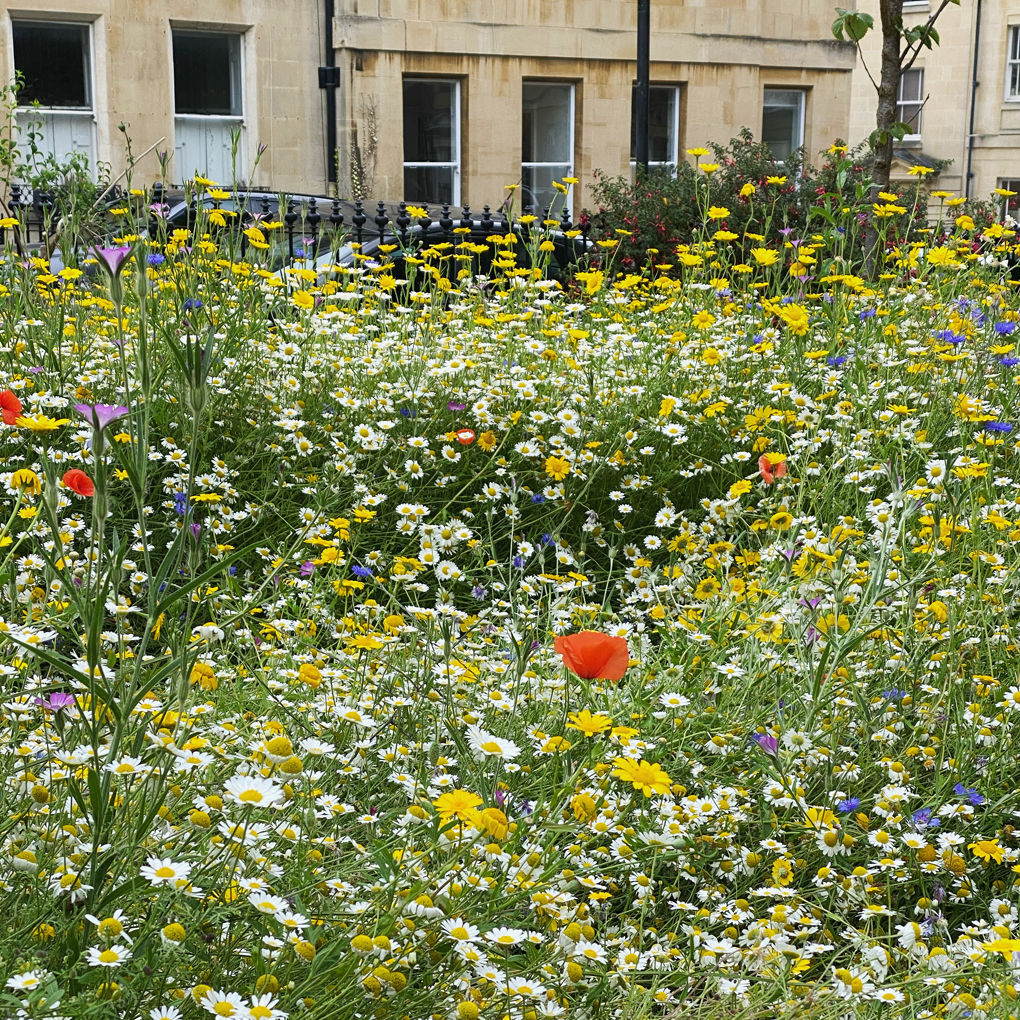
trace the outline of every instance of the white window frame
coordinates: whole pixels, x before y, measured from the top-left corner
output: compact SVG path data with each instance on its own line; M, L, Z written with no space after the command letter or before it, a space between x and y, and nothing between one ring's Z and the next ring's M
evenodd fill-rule
M1020 25L1008 25L1007 42L1006 67L1004 102L1020 102ZM1013 92L1011 87L1015 73L1016 79L1017 91Z
M1013 214L1020 212L1020 178L999 178L996 186L1000 189L1014 191L1018 194L1011 198L1002 195L1003 208L1003 212L1009 215L1015 219L1018 218ZM1012 211L1010 209L1011 202L1013 206Z
M569 142L568 147L569 157L568 172L562 176L569 177L575 176L574 171L575 142L576 134L575 116L576 106L576 83L532 78L526 78L523 83L530 84L565 86L569 87L569 107L568 112L569 134ZM563 163L558 161L546 162L525 162L522 157L521 165L522 171L526 168L544 168L563 167ZM565 197L565 208L573 209L573 185L571 184ZM532 210L536 216L541 214L542 210Z
M16 123L20 129L19 140L26 138L25 131L30 120L37 119L43 121L43 144L40 150L53 156L59 161L67 158L70 153L57 153L53 147L47 144L46 133L46 123L48 118L58 117L87 122L89 138L89 151L87 155L90 174L95 181L97 166L97 119L95 109L96 81L95 58L95 35L93 22L67 17L62 18L9 16L10 34L10 65L16 71L13 40L13 24L17 22L34 25L55 26L71 26L86 29L88 46L86 76L87 95L89 106L85 108L76 107L18 106L14 110Z
M679 158L680 100L680 85L660 84L653 82L649 86L649 90L670 90L673 94L673 113L671 129L671 136L672 142L670 158L665 161L649 161L648 168L673 166L672 176L676 177ZM631 159L630 164L632 179L636 168L636 160Z
M223 127L227 129L240 128L241 132L238 148L238 157L242 164L237 169L242 174L247 173L246 114L248 107L246 92L246 32L239 30L172 25L169 35L170 51L170 76L171 102L173 107L175 160L177 173L181 175L181 183L189 179L194 169L179 165L178 122L184 127L199 127L204 124L209 128ZM176 84L173 55L173 37L175 31L186 34L224 35L236 37L238 41L238 60L237 79L238 97L241 111L239 115L196 114L178 113L176 109ZM233 180L216 180L217 185L224 188L233 186ZM242 176L237 179L238 186L244 183L246 179ZM207 166L206 172L211 173Z
M410 75L403 78L401 85L401 96L403 96L403 87L406 82L413 81L453 85L453 102L452 149L455 160L446 162L402 162L403 169L436 168L453 168L453 181L451 206L461 205L461 82L459 78L427 77ZM400 129L403 131L403 122ZM401 187L403 191L403 181Z
M922 138L923 126L923 113L925 81L925 70L923 66L919 67L916 66L903 73L919 72L921 84L919 92L921 97L917 100L904 100L900 98L903 86L903 77L901 76L898 87L896 105L898 122L905 122L902 113L902 106L907 105L918 105L920 109L918 114L922 131L904 135L902 141L907 142L920 142Z
M798 95L798 136L795 143L791 148L791 153L805 144L806 126L806 108L807 90L802 88L777 86L765 86L762 95L762 111L764 117L765 98L768 93L782 92L783 93L794 94ZM778 165L785 165L786 160L780 159L772 159Z

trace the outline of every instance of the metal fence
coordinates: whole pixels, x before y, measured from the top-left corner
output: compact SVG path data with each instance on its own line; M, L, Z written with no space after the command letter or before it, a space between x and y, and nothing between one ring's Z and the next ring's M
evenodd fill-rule
M342 243L359 245L392 243L406 249L427 236L429 243L456 243L469 235L474 239L515 231L527 241L536 230L551 236L555 244L586 252L590 249L589 220L583 213L575 226L565 204L558 217L547 208L532 219L529 209L517 214L504 202L494 210L485 204L480 214L464 204L458 212L447 203L433 213L425 203L373 203L320 196L276 194L268 190L226 190L228 198L213 198L206 192L188 197L183 191L166 189L158 182L146 194L148 222L151 237L157 235L162 219L167 230L193 226L198 220L200 203L206 212L219 209L236 213L242 226L255 226L275 219L282 223L285 253L290 260L309 256ZM27 246L42 244L64 209L59 193L14 184L7 204L11 214L19 219L21 240ZM116 186L102 197L107 210L139 200ZM424 215L411 216L407 208L424 211ZM0 229L0 244L7 239ZM241 246L248 247L242 233Z

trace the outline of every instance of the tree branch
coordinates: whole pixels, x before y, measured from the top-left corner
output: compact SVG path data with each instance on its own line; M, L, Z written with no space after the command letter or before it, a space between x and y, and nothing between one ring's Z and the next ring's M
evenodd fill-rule
M867 74L873 86L877 91L879 87L872 75L865 61L863 52L861 48L859 40L855 40L856 47L861 61L861 65Z
M953 0L943 0L937 11L930 17L925 25L920 38L915 45L912 55L907 63L903 66L902 61L910 54L910 50L903 54L901 61L901 74L905 71L910 69L915 61L930 31L938 17L949 3L953 2Z

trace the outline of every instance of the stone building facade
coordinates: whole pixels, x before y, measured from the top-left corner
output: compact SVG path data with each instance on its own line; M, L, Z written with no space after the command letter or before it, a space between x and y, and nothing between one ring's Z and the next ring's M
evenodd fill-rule
M17 69L27 78L23 98L40 100L40 109L18 111L19 124L42 123L42 147L62 155L72 150L111 165L114 175L124 170L123 123L137 155L156 143L173 154L168 177L178 182L198 172L223 184L235 179L295 192L327 192L326 104L318 70L325 62L327 8L333 5L332 36L338 74L336 134L340 191L390 200L499 204L508 184L519 183L518 202L542 206L554 195L551 181L577 177L570 200L575 210L589 201L594 171L626 176L631 168L631 105L636 66L636 0L105 0L0 0L0 77L9 82ZM850 132L854 49L831 38L832 10L817 0L653 0L651 51L651 160L668 164L686 158L685 149L731 138L744 126L769 140L778 156L803 142L812 156ZM152 152L138 163L136 177L151 183L159 167ZM253 173L257 152L267 147Z

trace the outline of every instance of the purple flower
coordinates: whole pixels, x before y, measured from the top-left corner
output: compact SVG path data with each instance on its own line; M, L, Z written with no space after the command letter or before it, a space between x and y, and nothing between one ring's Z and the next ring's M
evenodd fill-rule
M190 524L190 530L194 538L197 540L201 532L202 528L201 524L195 523Z
M37 698L36 703L45 709L51 711L58 712L75 704L75 699L71 694L55 692L50 695L48 699Z
M764 752L770 754L775 754L778 749L778 742L776 738L767 734L756 734L754 738Z
M128 247L94 247L93 252L102 265L111 276L119 276L125 261L131 253L132 249Z
M466 408L466 404L450 401L448 404L448 409L451 411L461 411Z
M110 423L128 414L129 408L124 405L117 405L99 404L91 405L82 403L75 405L76 409L88 423L100 431L104 430Z
M31 374L38 374L44 371L44 366L33 366L28 369Z
M305 578L309 577L314 573L315 565L312 560L306 560L302 565L300 569L300 576Z
M150 212L156 217L160 219L166 219L170 211L170 206L165 203L152 203L149 207Z

